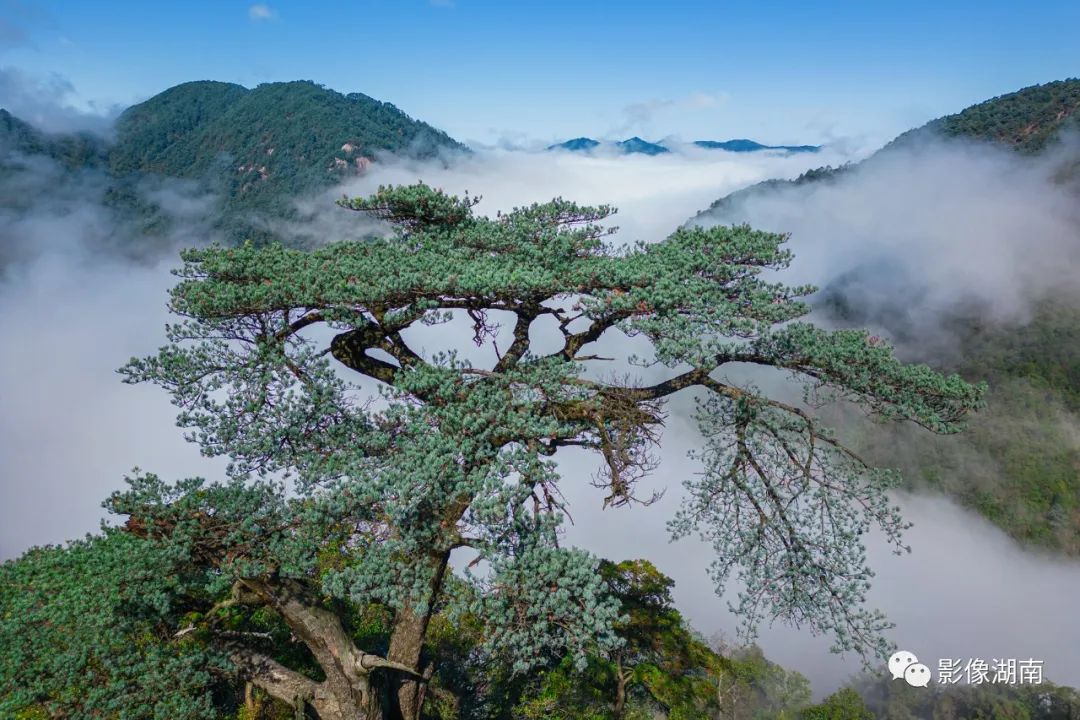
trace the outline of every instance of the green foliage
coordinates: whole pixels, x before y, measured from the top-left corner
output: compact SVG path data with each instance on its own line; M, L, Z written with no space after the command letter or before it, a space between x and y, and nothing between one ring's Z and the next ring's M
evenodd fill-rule
M221 178L225 188L244 207L260 206L260 201L293 197L340 180L336 160L353 160L382 151L414 153L421 157L431 157L441 148L462 148L454 140L425 124L412 119L393 106L358 93L342 95L311 82L266 83L250 90L228 83L197 82L178 85L123 112L117 123L117 140L109 158L115 173L145 172L198 179L208 173L228 170ZM342 150L347 143L354 146L354 150Z
M811 701L811 689L806 677L795 671L788 671L767 659L757 645L742 648L724 649L726 671L720 675L717 686L717 718L750 718L754 720L794 720L800 710L808 706Z
M342 95L311 82L267 83L250 90L237 85L214 82L194 82L179 85L125 111L117 121L116 139L109 156L112 172L120 178L131 173L149 173L202 181L224 198L219 223L231 239L267 240L272 237L265 224L253 224L250 219L252 212L268 218L299 219L292 201L323 191L360 170L381 151L426 158L446 149L464 149L460 144L426 124L409 117L393 106L358 93Z
M185 614L179 598L198 591L199 579L187 575L173 557L125 533L112 531L63 547L34 548L20 559L0 565L0 701L0 716L96 718L106 711L118 719L195 719L216 717L210 697L216 685L215 668L224 667L225 660L193 640L167 641Z
M922 127L903 134L892 142L900 146L927 135L970 138L1006 144L1024 153L1037 153L1059 136L1064 127L1075 127L1075 116L1080 107L1080 79L1067 79L1029 87L985 101L967 108L959 113L939 118Z
M855 690L849 688L845 688L834 693L825 699L822 703L806 708L799 713L799 720L874 720L874 715L867 709L863 700Z
M959 113L938 118L921 127L903 133L864 162L872 161L878 153L890 152L935 137L972 139L1003 144L1023 153L1036 153L1060 137L1064 129L1077 127L1076 116L1080 106L1080 79L1068 79L1029 87L1012 93L993 98L965 109ZM836 167L822 167L806 171L794 180L769 179L736 191L715 201L692 218L690 222L727 215L748 198L768 194L811 183L830 182L842 177L861 163Z
M1080 695L1074 689L1048 683L1019 685L996 683L945 685L934 683L925 688L915 688L902 681L892 681L886 677L857 681L853 687L865 701L865 706L872 714L863 717L873 717L879 720L911 720L915 718L932 718L936 720L1071 720L1080 714ZM842 692L853 693L851 689Z
M622 685L622 693L643 700L646 705L663 707L671 718L692 717L709 707L714 698L715 679L723 666L723 660L694 635L672 603L671 590L674 583L645 559L601 564L601 573L619 600L624 619L616 627L623 644L609 654L616 686Z
M760 587L771 599L742 604L836 632L840 649L862 648L885 627L875 615L838 617L805 582L842 583L836 590L854 608L865 591L867 571L849 565L861 555L841 551L876 522L898 543L901 523L883 498L892 477L866 470L803 411L711 380L707 370L729 361L775 366L814 379L814 391L851 397L882 418L908 419L937 432L954 432L967 411L979 405L981 389L923 367L904 365L862 331L826 332L792 320L808 311L801 299L813 289L763 282L760 270L787 266L784 236L745 228L681 228L663 242L616 252L602 241L607 232L595 223L611 211L561 201L521 208L492 220L471 216L472 199L449 198L422 185L382 190L371 198L343 203L393 223L395 235L362 243L338 243L307 252L276 247L211 248L187 251L171 308L196 321L171 329L171 344L158 357L134 361L126 371L131 380L152 380L172 390L183 411L180 418L210 454L230 454L238 479L258 470L290 470L309 488L345 476L359 497L378 498L390 477L410 485L426 475L425 512L416 516L413 503L387 506L396 538L366 547L364 560L326 578L323 585L334 595L371 598L397 605L415 600L428 581L424 568L397 569L393 557L411 557L438 540L430 537L430 513L461 492L493 527L516 528L519 521L486 513L515 505L538 484L556 482L539 451L596 428L590 405L609 404L595 445L612 466L612 501L626 501L631 490L622 475L635 469L637 449L647 447L652 414L618 403L640 404L692 385L713 391L703 408L702 427L719 445L705 460L716 469L703 483L688 479L693 499L672 527L680 536L708 524L720 558L714 577L721 588L733 566L755 587L767 577L786 579ZM477 343L484 342L482 308L514 307L529 321L548 312L541 302L577 294L576 307L598 327L610 326L651 340L657 363L697 367L660 387L655 397L625 388L602 390L581 382L573 353L593 335L566 333L568 351L543 358L529 358L524 335L498 372L471 383L472 370L452 361L426 364L394 338L401 329L449 308L471 309L477 322ZM355 413L346 400L347 389L317 348L294 331L312 323L326 323L342 332L327 348L336 360L426 404L423 411L401 407L379 421ZM584 578L543 556L543 547L516 550L507 577ZM790 522L809 522L820 502L835 503L838 525L805 540L791 538ZM733 487L745 510L715 503L716 486L734 473L746 473L753 483ZM391 465L370 481L388 437L375 426L400 427ZM352 339L395 354L399 367L348 351ZM508 598L489 608L486 617L525 620ZM222 336L249 338L242 354L218 339L186 347L186 340ZM528 468L528 482L508 491L503 475ZM514 387L541 392L549 401L539 407ZM791 448L807 444L816 449L793 465ZM744 513L767 520L764 532L740 521ZM210 399L210 391L233 387L224 405ZM801 486L777 480L784 471L803 475ZM780 504L765 495L791 493L793 502ZM304 385L281 395L300 376ZM461 473L473 463L484 472ZM845 482L822 481L833 472ZM617 435L625 448L608 446ZM526 443L510 451L507 440ZM267 404L267 391L282 399ZM257 331L244 318L259 319Z
M635 560L616 563L605 561L600 568L619 601L625 617L616 628L623 644L606 657L590 657L588 665L580 671L565 661L536 675L515 707L515 718L592 718L608 720L663 717L672 720L739 717L757 720L790 720L811 701L807 678L768 662L757 647L733 649L722 655L697 636L671 604L672 581L645 560Z
M938 118L921 127L903 133L864 162L872 162L879 153L891 152L935 137L972 139L1003 144L1023 153L1036 153L1058 138L1066 128L1077 127L1076 119L1080 104L1080 79L1069 79L1029 87L979 103L956 114ZM854 163L834 168L829 166L808 170L793 180L769 179L738 190L712 202L709 207L698 212L689 222L706 221L712 218L736 214L740 205L749 199L812 183L832 182L844 176L863 163Z
M706 208L696 213L694 217L688 220L688 224L700 221L706 221L714 217L723 217L736 214L741 204L751 198L783 191L788 188L802 186L807 184L832 182L844 176L857 165L851 163L847 163L838 167L826 166L805 171L794 180L772 179L765 180L735 191L714 201Z
M678 612L674 609L671 591L674 585L673 580L659 572L651 562L641 559L624 561L616 564L609 561L602 561L599 571L615 596L619 599L622 618L617 626L619 634L625 640L624 645L616 652L620 657L629 661L648 661L653 654L660 650L669 633L680 628L682 621Z
M951 368L966 378L990 381L987 408L972 420L970 431L957 438L914 433L905 427L873 428L857 423L862 438L854 443L872 462L901 469L909 487L936 488L975 510L1024 543L1074 554L1080 552L1080 447L1076 439L1076 413L1080 407L1080 336L1080 301L1072 294L1040 299L1030 322L1002 327L990 326L974 312L955 319L949 327L958 341L957 357ZM1034 86L983 102L901 135L880 153L893 152L933 137L965 138L1000 143L1026 154L1046 149L1070 127L1075 127L1080 100L1080 80L1072 79ZM720 198L691 221L738 214L739 205L748 198L810 183L833 182L857 166L812 170L793 181L769 180ZM840 321L860 325L871 322L891 328L888 317L870 317L842 302L842 291L828 287L820 306ZM907 338L915 346L919 338Z
M90 167L103 167L107 162L107 143L101 138L89 133L82 133L66 135L44 133L12 115L6 110L0 108L0 176L18 170L12 156L44 156L56 161L64 167L70 169L82 169Z
M1080 447L1075 430L1080 409L1080 304L1068 293L1038 301L1029 320L1020 323L988 324L972 314L957 315L947 325L956 346L948 365L968 378L986 378L990 383L985 409L973 417L966 432L956 437L932 436L896 427L876 427L852 421L852 443L871 461L901 469L909 488L939 490L976 511L1025 544L1076 554L1080 551ZM861 322L865 320L841 305L833 313L842 321Z
M235 84L205 81L180 84L122 112L110 142L91 134L47 135L0 109L0 176L24 172L26 163L46 157L75 174L91 169L107 171L106 205L150 239L174 227L167 208L138 189L166 177L186 179L217 202L208 212L213 225L229 242L282 240L281 226L300 228L286 239L303 243L302 223L310 218L295 203L324 192L339 182L360 173L382 153L432 159L447 151L466 151L465 147L440 131L410 117L391 104L357 93L343 95L311 82L266 83L250 90Z
M576 720L583 717L592 720L612 720L615 682L612 665L592 656L584 668L578 669L571 663L565 661L551 670L539 672L536 681L536 688L527 694L515 708L514 716L523 720Z

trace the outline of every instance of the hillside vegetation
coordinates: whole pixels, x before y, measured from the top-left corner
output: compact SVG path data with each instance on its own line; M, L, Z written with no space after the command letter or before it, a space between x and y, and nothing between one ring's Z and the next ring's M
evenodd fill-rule
M1044 297L1027 322L1002 325L985 321L978 308L958 309L946 324L957 345L947 368L972 381L986 379L990 384L987 408L975 416L967 432L947 439L894 429L875 428L861 433L861 447L873 462L901 468L910 487L940 491L974 509L1023 543L1080 555L1080 408L1080 300L1073 294L1060 292ZM814 169L793 180L768 180L723 197L689 222L754 220L745 203L748 198L847 181L854 169L929 138L966 138L1005 145L1025 155L1045 149L1076 124L1080 108L1080 80L1074 79L1034 86L983 102L906 133L860 164ZM822 290L816 305L840 325L882 327L895 339L905 334L904 314L891 315L863 305L851 289L874 278L847 277ZM903 298L896 298L897 307L904 307Z
M875 154L860 163L836 167L827 166L809 170L793 180L771 179L752 185L719 198L691 220L721 219L748 198L761 194L779 191L785 188L836 179L852 168L874 161L875 157L894 150L911 146L915 142L935 138L964 138L1003 144L1023 153L1034 153L1044 148L1066 130L1077 128L1080 109L1080 79L1068 79L1030 87L991 99L967 108L958 113L942 117L900 135Z
M890 144L901 145L929 134L945 137L958 137L973 138L1008 144L1020 152L1033 153L1042 149L1059 136L1063 128L1076 127L1077 113L1080 108L1080 79L1068 79L1029 87L976 104L955 114L936 119L919 128L901 134Z
M15 171L19 167L14 156L44 156L70 169L90 167L102 167L107 163L108 149L106 142L97 136L87 133L54 136L42 132L3 109L0 109L0 173Z
M0 111L0 148L9 156L50 158L72 170L105 167L112 180L108 202L125 213L140 215L147 227L163 229L166 224L159 211L138 195L138 183L148 177L183 178L197 183L216 196L215 225L229 241L276 239L270 220L300 219L294 201L311 197L362 171L383 152L428 159L445 150L464 151L465 147L441 131L412 118L394 106L359 93L344 95L307 81L269 83L250 89L231 83L203 81L180 84L124 111L118 119L112 143L89 135L51 136L40 132L4 111ZM17 171L19 165L9 160L0 170Z
M310 82L269 83L250 90L237 85L215 82L197 82L181 84L125 111L117 121L117 140L109 156L113 173L146 172L194 179L219 177L224 190L236 204L259 208L279 200L333 184L349 169L361 169L377 152L386 151L430 158L442 148L464 148L446 134L409 117L394 106L358 93L343 95Z

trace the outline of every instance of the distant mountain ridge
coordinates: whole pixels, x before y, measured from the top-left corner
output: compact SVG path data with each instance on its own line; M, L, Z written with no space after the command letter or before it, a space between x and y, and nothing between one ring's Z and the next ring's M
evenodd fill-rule
M636 136L615 144L623 153L632 154L658 155L670 152L670 150L662 145L646 141Z
M794 146L786 145L775 146L771 145L765 145L749 139L735 139L726 141L696 141L692 144L701 147L711 149L719 149L734 152L754 152L764 150L781 150L794 153L802 153L807 152L812 153L820 151L821 146L813 145L798 145Z
M626 154L637 154L656 155L671 152L671 149L663 144L646 141L639 137L635 136L626 140L615 142L603 142L587 137L580 137L548 146L547 151L560 150L579 152L590 152L599 147L608 147ZM702 140L694 141L692 145L706 149L713 149L731 152L754 152L768 150L777 150L793 153L818 152L822 146L808 145L778 146L766 145L747 139L733 139L725 141Z

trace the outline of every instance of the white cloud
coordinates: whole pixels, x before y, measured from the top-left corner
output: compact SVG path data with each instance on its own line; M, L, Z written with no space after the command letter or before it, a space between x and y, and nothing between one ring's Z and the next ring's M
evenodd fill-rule
M684 97L675 98L651 99L626 105L622 111L623 123L611 131L615 134L621 134L633 131L640 132L651 132L654 128L653 122L661 115L675 112L684 113L704 110L718 106L725 102L728 97L726 93L711 93L698 91Z
M0 65L0 106L22 120L48 132L90 131L107 136L113 120L123 108L118 106L108 107L100 111L91 103L88 111L78 107L78 96L74 85L65 77L56 73L41 75L26 72L16 67Z
M734 153L688 146L658 156L510 150L491 149L455 159L450 166L390 159L376 163L368 174L327 195L327 206L344 191L353 196L374 192L380 184L407 184L421 180L459 195L466 190L484 197L476 211L489 213L560 196L586 204L612 204L620 211L611 222L621 228L621 239L658 241L716 198L741 187L772 177L793 177L810 168L826 163L839 164L852 158L826 150L818 154Z
M714 107L726 99L726 95L720 94L713 94L701 92L695 92L686 98L685 103L688 107L701 108Z
M910 317L924 319L920 327L929 330L958 303L976 303L987 318L1004 321L1023 320L1031 303L1048 287L1077 282L1076 268L1080 258L1080 214L1076 202L1077 188L1062 185L1052 179L1080 156L1080 138L1072 138L1044 158L1033 160L1004 149L968 143L928 141L901 151L887 151L831 182L787 186L746 196L712 217L702 217L700 224L746 222L763 229L792 233L791 248L797 255L787 279L794 283L810 282L822 287L856 269L875 266L883 269L867 282L866 302L904 304Z
M8 250L6 274L0 277L0 336L21 338L18 343L0 343L0 393L5 405L0 417L0 558L15 556L33 544L63 541L94 529L102 515L99 501L121 485L121 476L135 464L172 480L195 473L218 478L221 468L199 458L197 448L183 441L167 396L156 388L123 386L115 370L132 356L151 353L164 339L166 290L174 279L166 272L176 255L160 266L138 267L116 260L101 260L95 248L105 237L133 245L145 241L119 226L101 201L106 184L46 192L58 180L42 167L31 176L11 177L0 190L5 196L33 198L33 207L19 214L0 214L0 250ZM806 157L747 156L720 152L690 156L598 158L546 152L533 153L498 150L458 158L452 167L382 158L358 181L301 204L306 212L321 208L303 234L330 240L354 237L364 217L333 205L344 191L354 196L373 192L379 184L424 181L459 194L469 191L485 196L477 210L487 214L559 196L590 204L614 203L621 211L614 219L624 238L659 240L714 197L768 176L794 176L817 160ZM482 351L467 343L461 350L483 363ZM182 210L192 202L173 197L164 206ZM77 354L62 350L71 341L82 349ZM196 241L197 228L183 243ZM183 226L198 228L190 219Z
M277 12L268 5L259 3L251 5L248 10L249 18L254 21L263 21L274 20L278 18Z

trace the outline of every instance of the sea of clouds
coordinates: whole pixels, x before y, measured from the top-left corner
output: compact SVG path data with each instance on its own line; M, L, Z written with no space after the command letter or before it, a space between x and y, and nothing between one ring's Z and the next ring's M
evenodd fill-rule
M51 192L63 173L38 160L16 177L0 177L0 383L0 558L13 558L32 545L60 542L95 530L102 517L99 503L134 465L169 478L221 475L223 464L200 457L196 447L183 441L167 397L155 387L123 385L115 371L131 357L152 353L162 342L175 248L214 240L207 221L213 199L180 182L143 187L175 216L169 251L137 261L99 249L127 236L138 243L138 230L121 222L104 202L105 178L88 173L67 193ZM1057 164L974 145L929 143L866 165L834 183L755 197L723 216L703 219L706 223L750 220L764 229L789 232L796 259L783 279L825 286L849 272L870 266L887 269L891 282L870 283L866 302L894 303L905 295L926 334L942 333L938 319L957 303L983 303L997 319L1020 323L1041 292L1075 281L1079 226L1073 190L1054 181ZM1043 658L1049 679L1080 686L1080 629L1072 618L1080 587L1080 563L1025 552L982 518L934 496L900 496L898 500L915 525L906 535L914 553L895 558L882 543L867 543L878 577L870 600L896 621L895 641L935 669L938 657ZM767 178L792 178L813 167L861 159L861 154L826 148L821 154L738 153L698 150L654 156L586 156L569 153L490 149L432 164L380 156L367 173L320 197L295 199L302 209L314 213L312 223L286 231L327 242L357 237L368 228L356 214L333 206L335 197L370 193L380 185L423 181L449 191L483 196L477 211L486 214L556 197L617 207L618 241L658 241L721 196ZM678 605L703 634L731 633L735 624L704 573L710 560L707 546L693 541L670 544L664 525L678 505L680 481L697 470L685 455L697 442L686 395L674 399L652 486L669 491L654 507L601 511L602 494L586 482L598 465L596 458L572 451L559 456L576 522L567 528L567 540L613 559L648 557L675 580ZM764 628L760 642L769 658L809 676L818 695L834 688L860 667L857 658L829 656L828 641L791 628ZM428 353L440 348L464 323L418 331L414 340ZM492 347L473 348L468 335L457 348L479 365L494 361ZM640 349L625 339L610 337L608 349L618 354ZM541 327L533 335L539 345L552 339Z

